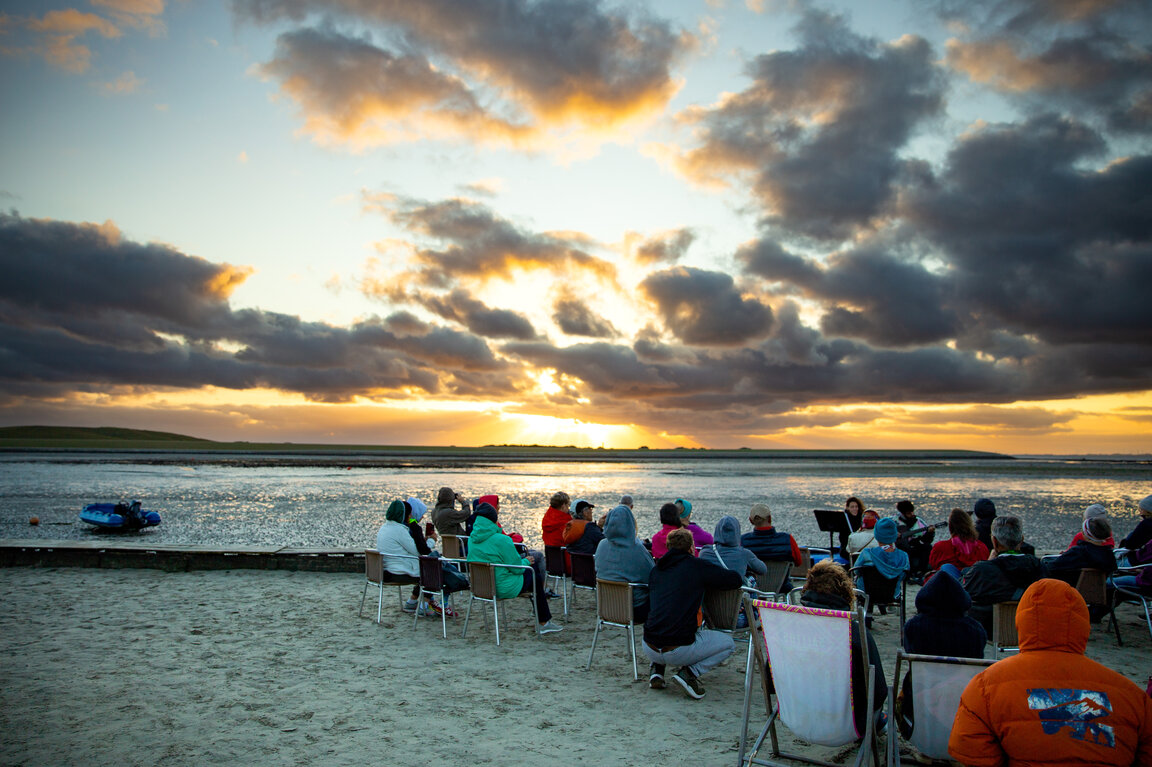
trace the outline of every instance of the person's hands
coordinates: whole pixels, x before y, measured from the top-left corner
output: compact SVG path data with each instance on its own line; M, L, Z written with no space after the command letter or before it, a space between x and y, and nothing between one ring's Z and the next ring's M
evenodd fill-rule
M607 514L608 513L604 513L599 519L596 524L600 527L603 528L606 522Z

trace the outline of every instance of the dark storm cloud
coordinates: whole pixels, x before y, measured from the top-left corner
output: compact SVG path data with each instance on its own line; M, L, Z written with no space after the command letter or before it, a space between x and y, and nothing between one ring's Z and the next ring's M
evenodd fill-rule
M695 240L695 232L689 228L683 228L676 231L644 239L635 247L634 258L641 264L675 263L685 256L690 246Z
M445 319L461 324L477 335L492 338L503 338L523 340L530 340L537 337L537 333L529 320L521 314L508 310L491 308L459 289L444 296L428 293L412 294L411 299Z
M439 69L478 83L541 122L576 120L593 124L662 108L677 90L670 68L696 45L693 35L673 29L668 22L636 9L626 12L606 9L596 0L501 0L423 0L417 3L399 0L238 0L234 4L238 18L265 23L287 20L301 24L314 15L372 29L388 37L396 47L435 60Z
M772 308L755 299L742 296L730 275L693 268L678 267L651 274L640 283L639 288L657 307L665 326L681 341L688 344L701 344L734 345L767 335L773 324Z
M366 320L345 329L260 310L231 310L228 294L247 274L246 270L210 263L163 246L143 245L123 240L113 226L81 225L0 215L0 370L0 389L28 396L119 386L195 388L209 386L237 389L263 387L302 393L313 399L334 401L414 388L433 393L452 383L453 372L484 372L501 392L511 391L508 368L480 338L446 328L420 328L410 319Z
M444 243L441 249L420 248L415 255L421 278L426 284L444 287L462 279L482 279L490 277L510 277L515 269L570 270L586 271L598 277L615 278L615 268L611 263L591 255L584 248L593 244L590 239L527 231L494 213L489 207L472 201L456 199L433 202L378 195L367 198L368 205L390 217L393 221L416 235Z
M986 83L1033 109L1050 109L1057 104L1082 116L1095 113L1109 129L1126 132L1152 131L1152 28L1149 24L1147 3L1136 0L1101 2L1089 0L1019 0L1015 2L945 2L937 5L943 17L964 22L962 38L948 42L947 64L977 82Z
M619 334L610 321L599 316L577 297L567 296L556 301L553 319L564 333L568 335L596 338L616 338Z
M788 230L820 238L842 238L885 212L892 200L904 166L899 155L916 127L941 113L945 81L933 63L935 55L925 40L908 36L888 45L853 34L842 18L809 9L797 28L803 44L797 49L758 55L747 67L754 84L711 109L693 109L680 117L696 127L702 145L687 154L684 165L689 173L705 179L726 172L752 176L754 192L771 222Z

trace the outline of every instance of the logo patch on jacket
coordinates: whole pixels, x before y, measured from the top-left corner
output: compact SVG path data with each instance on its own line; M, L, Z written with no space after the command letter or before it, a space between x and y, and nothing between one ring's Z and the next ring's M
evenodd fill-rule
M1074 739L1115 747L1113 727L1093 721L1112 714L1112 708L1106 692L1077 689L1049 689L1039 688L1028 690L1028 704L1030 709L1038 711L1044 733L1050 735L1056 734L1066 727L1071 729L1070 735Z

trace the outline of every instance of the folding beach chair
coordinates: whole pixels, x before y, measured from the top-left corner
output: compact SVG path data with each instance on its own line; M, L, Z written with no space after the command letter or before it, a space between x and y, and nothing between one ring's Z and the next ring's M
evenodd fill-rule
M634 617L632 593L633 587L646 585L626 582L597 579L596 584L597 608L597 620L588 661L586 668L590 670L596 648L599 632L602 626L612 626L626 629L629 643L635 681L639 679L634 629L636 625Z
M975 675L996 661L989 659L973 659L928 655L910 654L899 648L897 654L896 667L888 704L887 767L901 767L899 748L900 729L896 720L895 701L902 682L902 664L907 664L912 686L911 692L914 721L909 743L921 754L932 759L949 760L948 741L961 696L968 683Z
M869 660L863 607L858 605L854 612L819 609L755 599L753 604L758 614L749 618L761 633L752 643L755 661L747 668L739 753L740 765L783 765L779 758L835 767L839 763L822 761L807 754L784 753L779 750L777 724L783 724L797 737L811 744L836 747L860 741L854 764L858 767L877 757L873 717L870 703L863 733L857 731L853 714L851 629L855 621L861 638L861 657L866 670L867 702L874 696L875 672ZM750 752L746 752L754 673L757 669L761 675L766 706L770 713ZM758 754L766 738L770 740L772 760L759 758Z

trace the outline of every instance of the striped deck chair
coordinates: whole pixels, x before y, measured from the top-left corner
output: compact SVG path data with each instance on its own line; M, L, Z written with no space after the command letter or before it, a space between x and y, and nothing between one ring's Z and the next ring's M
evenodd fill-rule
M819 609L755 599L756 610L749 620L760 634L753 643L754 661L747 669L739 753L740 765L785 765L779 758L835 767L840 763L819 760L808 754L793 754L780 752L776 725L783 724L797 737L811 744L838 747L860 741L854 764L859 767L878 756L871 712L865 718L865 732L857 732L853 716L851 627L854 622L860 627L863 663L867 666L867 700L872 700L875 674L869 661L863 607L858 605L854 612ZM771 673L771 684L760 684L769 715L751 750L746 752L754 673L758 669L764 682ZM758 758L758 754L766 739L771 743L771 759Z

